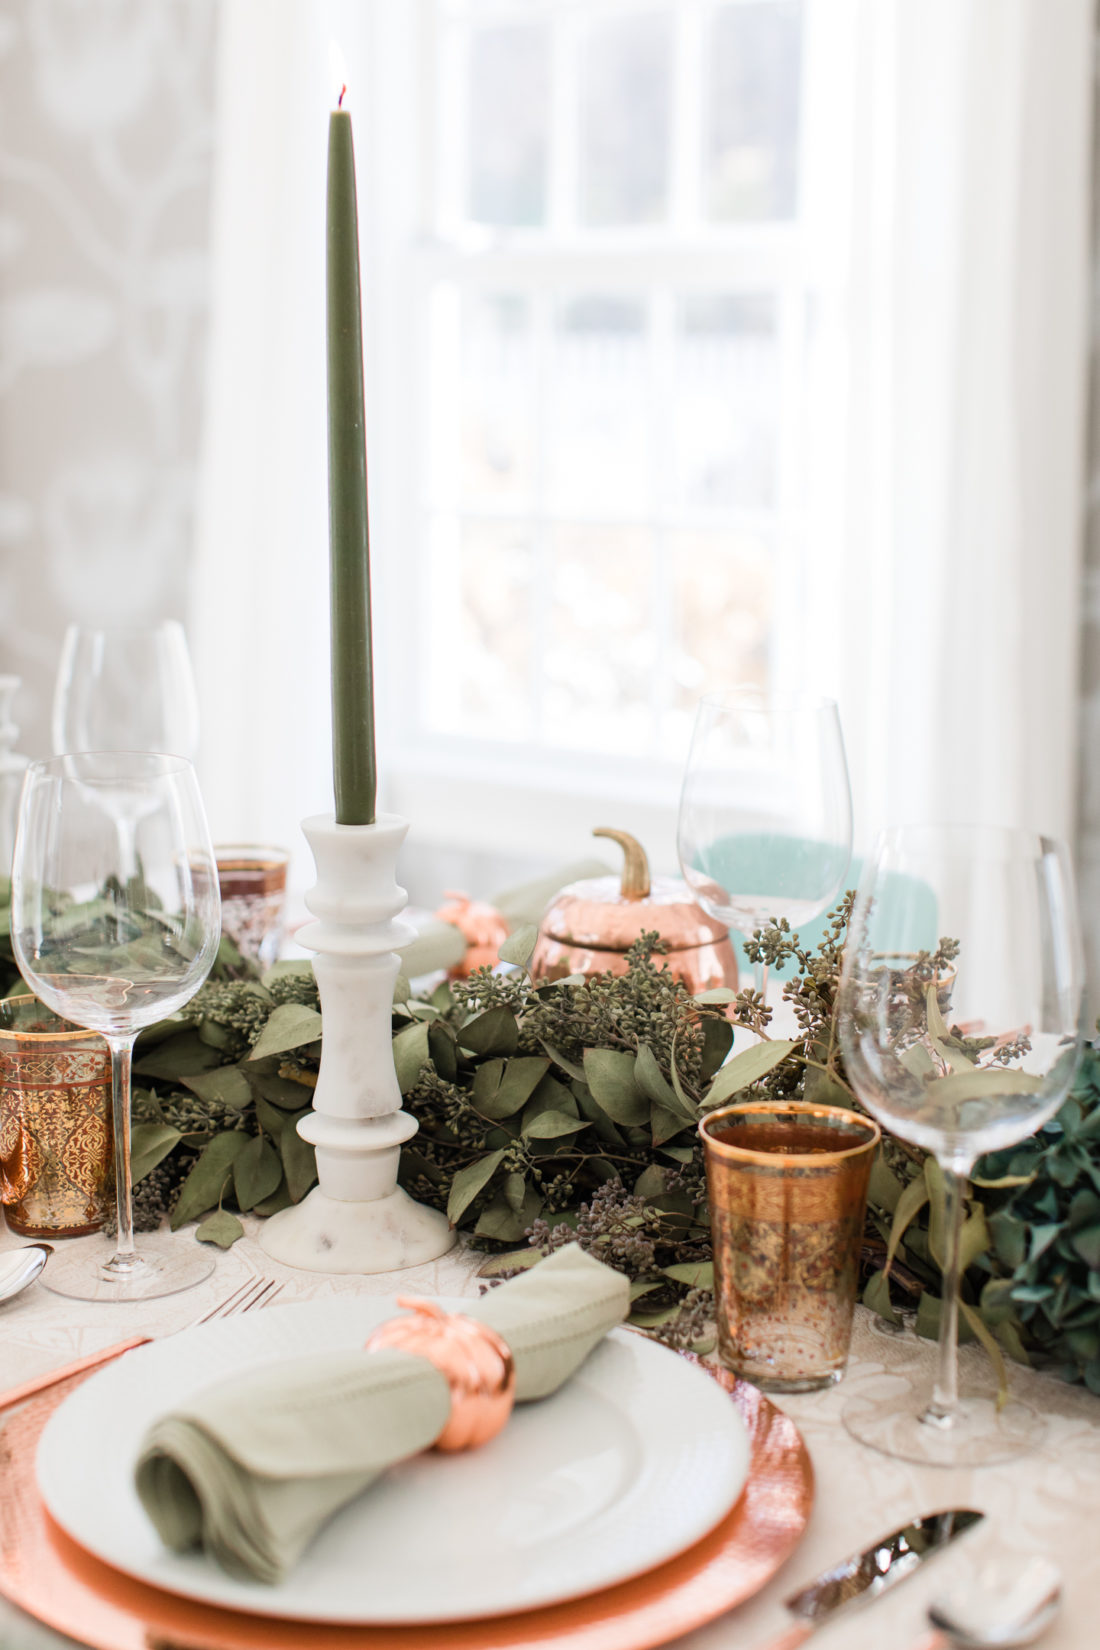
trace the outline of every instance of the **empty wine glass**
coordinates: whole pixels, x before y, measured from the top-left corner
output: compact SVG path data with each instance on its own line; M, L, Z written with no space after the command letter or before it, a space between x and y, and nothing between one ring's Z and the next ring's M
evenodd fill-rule
M1065 1100L1081 1050L1083 967L1072 874L1066 850L1053 840L1022 831L981 827L899 827L882 833L860 881L849 932L838 1002L838 1033L848 1079L859 1099L883 1128L934 1155L942 1173L942 1200L936 1187L929 1243L943 1274L940 1343L935 1380L918 1381L901 1398L852 1400L843 1416L851 1434L887 1454L927 1464L976 1465L1008 1459L1033 1446L1043 1431L1040 1417L1016 1400L997 1411L992 1391L958 1387L957 1338L960 1242L967 1179L978 1156L1017 1143L1050 1119Z
M852 817L847 764L837 708L834 701L803 696L764 697L752 690L706 697L699 704L680 802L677 844L682 872L701 908L746 936L785 917L795 929L824 912L842 889L851 853ZM756 991L765 992L766 970L756 963Z
M185 634L179 622L171 620L149 626L111 629L70 625L64 638L52 706L52 740L55 754L84 751L143 751L169 753L193 760L198 746L198 702Z
M111 1049L118 1233L116 1248L55 1255L44 1283L58 1293L87 1300L132 1300L171 1294L206 1277L214 1265L207 1251L146 1237L135 1250L132 1217L130 1153L130 1074L133 1045L139 1030L183 1007L205 979L216 953L221 930L216 866L194 770L186 760L165 754L97 752L65 755L30 765L24 785L14 857L12 891L12 942L22 974L37 996L64 1019L101 1033Z

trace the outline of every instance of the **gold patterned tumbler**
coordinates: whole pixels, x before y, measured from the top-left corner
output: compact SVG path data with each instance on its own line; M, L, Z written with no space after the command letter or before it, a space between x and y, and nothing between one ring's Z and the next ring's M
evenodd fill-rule
M30 995L0 1000L0 1197L8 1226L17 1234L33 1237L80 1236L100 1229L113 1195L113 1157L110 1052L102 1037L64 1021Z
M814 1390L840 1380L847 1362L870 1169L881 1131L873 1121L843 1109L796 1102L757 1102L716 1110L699 1125L705 1149L715 1268L719 1354L730 1369L768 1391L791 1392Z

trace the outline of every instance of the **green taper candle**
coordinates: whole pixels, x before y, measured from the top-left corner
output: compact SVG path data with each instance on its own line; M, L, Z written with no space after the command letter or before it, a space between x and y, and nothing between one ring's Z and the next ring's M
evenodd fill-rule
M330 117L327 194L327 319L332 716L335 822L353 825L374 823L377 781L375 755L366 462L357 209L353 140L349 112L338 107Z

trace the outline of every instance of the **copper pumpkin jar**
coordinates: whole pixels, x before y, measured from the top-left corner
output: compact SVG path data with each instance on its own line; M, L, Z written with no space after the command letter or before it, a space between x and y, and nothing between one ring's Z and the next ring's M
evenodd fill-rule
M626 832L600 827L592 834L616 840L624 849L623 875L585 879L567 886L551 902L543 916L530 967L534 982L551 981L573 974L626 973L626 953L644 932L656 931L668 949L654 959L683 981L693 994L723 986L736 989L739 972L727 929L693 902L688 885L678 878L651 877L646 855L640 843Z

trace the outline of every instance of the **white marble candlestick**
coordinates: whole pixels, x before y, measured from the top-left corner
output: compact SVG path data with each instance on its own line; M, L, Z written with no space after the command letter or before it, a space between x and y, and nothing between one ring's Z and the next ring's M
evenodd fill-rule
M396 815L380 815L374 825L336 825L331 815L318 815L302 822L316 862L317 883L305 901L316 920L297 932L297 942L317 953L313 966L320 991L323 1027L321 1066L311 1112L298 1123L299 1133L315 1145L319 1185L300 1203L266 1220L259 1239L267 1254L286 1264L312 1271L375 1273L413 1266L438 1257L452 1246L456 1236L444 1215L414 1201L396 1185L401 1145L416 1133L418 1123L403 1110L392 1053L390 1010L400 961L394 949L415 938L415 931L398 917L407 900L395 877L397 854L409 826Z

